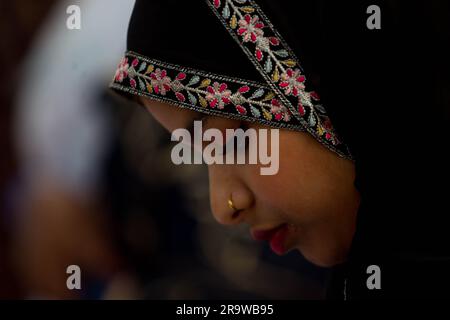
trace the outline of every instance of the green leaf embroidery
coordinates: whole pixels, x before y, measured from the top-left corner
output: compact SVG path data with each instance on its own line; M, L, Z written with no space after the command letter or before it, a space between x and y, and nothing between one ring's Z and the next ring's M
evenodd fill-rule
M189 82L187 86L191 86L196 84L200 81L200 77L196 75L192 77Z
M138 78L138 79L140 90L145 91L146 87L144 83L141 79L142 78Z
M325 108L321 105L315 105L315 106L314 108L320 112L324 114L326 114L326 112Z
M310 125L311 126L315 126L316 124L316 119L313 112L311 112L309 116L308 121Z
M261 115L260 111L255 107L252 105L250 105L250 108L251 112L253 115L254 116L259 118Z
M196 98L193 94L188 91L187 94L188 94L188 98L191 104L196 105L197 105L197 100Z
M142 63L139 68L138 71L138 72L142 72L146 67L147 66L146 62L142 62Z
M265 92L264 89L260 88L262 89L259 89L253 93L253 95L249 98L251 99L255 99L260 97L264 95Z
M272 66L272 61L270 57L268 57L265 64L265 70L268 74L269 73L272 71L273 64Z
M227 3L224 8L222 14L223 18L227 19L229 18L231 13L230 14L230 9L228 3Z
M278 51L273 51L274 54L280 57L285 58L289 56L288 52L285 50L276 50Z

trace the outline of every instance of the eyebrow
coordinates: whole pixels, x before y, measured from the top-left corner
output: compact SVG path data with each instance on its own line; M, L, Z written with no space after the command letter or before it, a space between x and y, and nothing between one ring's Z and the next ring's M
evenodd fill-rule
M208 119L208 114L201 114L197 116L186 126L186 128L192 137L194 133L194 129L195 121L201 121L205 124Z

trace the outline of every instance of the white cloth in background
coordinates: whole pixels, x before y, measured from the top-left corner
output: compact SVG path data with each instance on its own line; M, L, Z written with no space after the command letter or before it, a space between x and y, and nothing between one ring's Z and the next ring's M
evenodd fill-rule
M108 147L109 137L109 124L107 116L98 105L102 90L106 88L117 65L125 49L127 28L134 3L134 0L83 0L79 1L63 1L55 7L35 41L21 70L17 100L15 132L22 172L27 182L39 183L41 177L50 177L73 192L83 194L91 192L95 187L100 172L99 167ZM69 16L66 12L67 6L76 4L81 8L81 30L69 30L66 26L66 21Z

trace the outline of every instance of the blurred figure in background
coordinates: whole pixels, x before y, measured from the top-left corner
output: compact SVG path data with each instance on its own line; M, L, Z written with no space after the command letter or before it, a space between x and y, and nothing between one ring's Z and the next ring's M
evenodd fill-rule
M9 204L10 190L14 188L12 182L17 170L17 161L14 151L12 136L12 123L11 119L13 111L12 105L18 76L16 71L28 48L38 26L40 26L51 6L56 0L47 0L36 2L32 2L24 0L16 1L0 1L0 67L8 77L2 77L0 81L0 150L1 154L0 161L0 283L0 297L16 297L20 295L16 282L16 278L12 270L9 258L9 235L11 230L6 225L11 212Z
M104 209L99 197L101 173L99 169L111 146L111 136L105 104L99 99L103 84L108 78L100 69L113 63L102 56L104 52L119 52L121 48L115 39L125 35L125 14L132 7L132 1L81 1L77 3L82 9L82 30L68 30L65 23L67 17L66 8L73 3L64 0L56 5L35 41L34 45L21 69L17 96L16 133L21 169L21 191L18 208L15 255L21 272L21 280L32 296L57 297L68 297L77 292L67 290L65 280L67 276L65 269L72 264L78 264L87 274L92 273L99 278L104 278L116 268L117 262L114 250L106 234L108 229ZM105 7L109 7L108 14L104 14Z

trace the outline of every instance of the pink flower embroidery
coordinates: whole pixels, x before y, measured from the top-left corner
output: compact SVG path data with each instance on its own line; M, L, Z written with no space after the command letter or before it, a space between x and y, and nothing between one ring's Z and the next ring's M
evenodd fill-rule
M305 112L305 108L302 103L299 102L298 105L298 111L301 116L304 116L306 111Z
M335 134L334 129L329 118L327 117L323 123L322 125L325 131L325 137L327 140L331 140L333 144L336 144L337 142L337 138Z
M281 88L285 89L285 94L287 95L291 95L297 96L299 95L299 91L304 89L305 87L304 83L306 79L305 80L305 76L301 75L301 71L297 68L295 71L291 69L287 69L286 72L281 75L281 80L280 84L279 84Z
M248 114L247 113L247 111L242 105L238 105L237 104L236 109L239 113L239 114L244 115Z
M262 61L263 57L263 52L269 52L270 49L270 45L274 46L278 46L280 44L279 40L275 37L269 37L267 38L263 37L259 37L256 42L256 46L255 55L258 61Z
M230 103L231 91L227 89L227 84L224 83L220 84L218 82L214 82L213 86L208 86L206 90L207 90L207 93L205 97L208 102L209 102L210 106L210 107L214 108L216 107L219 109L223 109L225 105Z
M290 114L288 110L285 106L280 104L280 102L276 99L272 99L271 104L271 112L274 116L277 121L283 120L283 121L287 122L291 120Z
M320 100L320 97L318 93L314 91L312 91L311 93L310 91L310 96L313 100L318 101Z
M167 92L170 91L171 87L171 80L167 75L167 71L158 68L150 75L151 79L151 84L156 94L166 95Z
M258 38L263 36L264 32L261 28L264 28L264 23L260 22L258 16L254 16L252 17L248 14L246 14L243 19L240 20L239 23L240 28L238 30L238 34L242 36L244 42L252 41L254 43L256 42Z
M128 58L123 57L120 63L121 64L119 64L115 74L114 80L118 82L122 82L128 75L129 64L128 63Z

